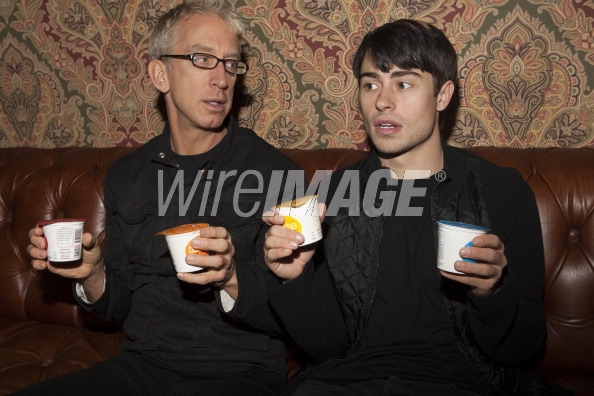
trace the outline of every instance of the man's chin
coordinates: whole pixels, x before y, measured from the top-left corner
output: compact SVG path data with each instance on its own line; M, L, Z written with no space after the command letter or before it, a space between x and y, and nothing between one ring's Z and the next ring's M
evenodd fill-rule
M228 125L227 118L226 116L225 118L221 120L221 119L214 120L211 122L198 127L206 132L215 133L220 133L226 131Z
M372 143L379 157L383 159L389 159L398 157L406 153L411 150L411 147L387 147L386 145L376 144L378 145Z

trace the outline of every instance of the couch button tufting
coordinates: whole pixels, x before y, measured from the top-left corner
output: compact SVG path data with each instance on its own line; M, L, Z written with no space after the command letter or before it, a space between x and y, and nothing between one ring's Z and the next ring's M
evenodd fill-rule
M577 242L579 239L580 232L579 229L575 228L571 228L569 232L569 241L572 242Z

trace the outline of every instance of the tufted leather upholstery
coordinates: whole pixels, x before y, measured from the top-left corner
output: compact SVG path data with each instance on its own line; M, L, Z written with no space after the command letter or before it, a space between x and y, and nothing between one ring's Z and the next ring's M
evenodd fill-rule
M26 247L28 243L28 231L39 219L59 217L83 217L87 219L86 228L103 240L102 181L109 166L134 148L70 148L60 149L8 148L0 150L0 395L50 377L86 367L116 353L123 336L118 325L102 323L76 306L72 298L70 282L45 272L36 273L30 269ZM517 168L528 182L536 195L543 225L546 263L545 300L549 334L546 353L538 370L548 378L575 390L578 395L594 395L594 149L520 149L481 147L472 150L501 165ZM343 149L299 150L284 150L305 168L311 178L316 169L334 170L365 156L366 152Z
M547 374L548 378L575 390L577 394L594 395L594 149L548 149L544 148L524 149L477 147L473 151L502 166L517 168L528 182L536 196L543 232L545 255L545 307L547 318L548 341L546 354L539 367L539 371Z

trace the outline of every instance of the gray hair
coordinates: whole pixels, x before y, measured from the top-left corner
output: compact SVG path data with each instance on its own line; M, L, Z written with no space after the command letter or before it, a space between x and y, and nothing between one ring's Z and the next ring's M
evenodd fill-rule
M155 26L151 37L149 41L149 53L152 59L159 59L160 55L168 54L171 50L173 43L177 42L177 25L184 19L196 14L214 14L219 16L226 21L229 26L238 36L240 40L245 31L245 23L239 14L228 6L225 0L186 0L170 10L159 18Z

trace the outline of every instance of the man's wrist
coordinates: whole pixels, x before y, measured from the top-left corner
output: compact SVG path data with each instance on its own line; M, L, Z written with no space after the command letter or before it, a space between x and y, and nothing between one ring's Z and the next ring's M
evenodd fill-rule
M104 264L102 260L100 263L96 264L91 273L88 277L79 279L77 281L77 285L80 285L80 289L77 287L77 291L83 292L78 296L84 301L88 303L92 303L100 298L100 296L104 293L106 285L106 277Z

